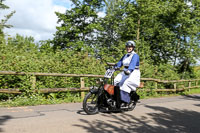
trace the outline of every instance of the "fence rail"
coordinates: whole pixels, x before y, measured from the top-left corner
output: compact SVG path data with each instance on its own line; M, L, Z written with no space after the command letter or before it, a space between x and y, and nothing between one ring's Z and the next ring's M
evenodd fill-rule
M102 78L105 76L103 75L82 74L70 74L52 73L45 73L27 72L22 72L4 71L0 71L0 75L30 75L31 77L30 82L32 83L32 87L30 88L34 91L33 92L47 93L56 92L76 91L80 91L81 92L81 96L84 97L84 92L89 90L89 87L85 87L84 77L91 77L98 78ZM200 88L199 81L200 83L200 79L179 80L164 80L149 78L141 78L142 83L152 81L154 82L154 88L152 89L145 88L143 84L138 91L146 91L165 92L172 92L183 91L188 90L194 88ZM66 77L80 77L80 88L44 88L36 89L36 77L38 76L47 76ZM20 94L23 93L23 90L10 88L8 89L0 89L0 93L16 94ZM159 89L158 86L159 83L164 83L164 84L168 83L172 83L173 84L173 88ZM182 82L188 82L188 86L186 86L182 85L181 88L178 88L176 84ZM193 86L192 87L192 83L193 81L195 85Z

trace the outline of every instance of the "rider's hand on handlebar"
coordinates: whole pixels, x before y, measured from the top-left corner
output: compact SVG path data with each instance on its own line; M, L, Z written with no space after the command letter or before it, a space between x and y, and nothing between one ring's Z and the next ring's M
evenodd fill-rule
M125 70L124 73L126 75L128 75L132 72L129 70Z

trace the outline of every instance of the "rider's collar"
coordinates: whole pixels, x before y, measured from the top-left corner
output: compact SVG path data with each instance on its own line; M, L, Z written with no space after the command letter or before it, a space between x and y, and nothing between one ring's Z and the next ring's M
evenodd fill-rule
M131 52L126 54L129 55L136 53L134 51L134 50Z

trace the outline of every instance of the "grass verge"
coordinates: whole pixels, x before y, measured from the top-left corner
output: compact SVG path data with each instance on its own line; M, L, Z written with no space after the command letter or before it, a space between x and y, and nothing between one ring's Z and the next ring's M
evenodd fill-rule
M69 103L83 102L83 99L81 99L81 94L79 93L74 93L69 92L65 93L59 93L41 94L33 94L26 96L28 95L21 95L15 96L11 98L10 97L5 100L1 100L0 105L0 107L11 107L28 106L45 105L50 104L54 104ZM140 92L139 94L141 99L156 98L163 97L167 97L185 95L196 94L200 94L200 88L196 89L191 89L187 91L176 93L155 93L156 92L144 93ZM0 100L2 96L0 94Z

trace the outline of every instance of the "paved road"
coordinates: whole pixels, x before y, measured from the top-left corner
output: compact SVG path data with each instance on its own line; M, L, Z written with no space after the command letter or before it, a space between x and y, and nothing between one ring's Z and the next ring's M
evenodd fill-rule
M87 115L83 112L81 103L66 104L54 105L50 105L32 106L26 107L4 108L0 108L0 132L7 133L118 133L116 132L123 133L200 133L200 94L196 94L196 95L160 98L141 100L141 101L134 110L130 112L118 113L100 113L96 115Z

